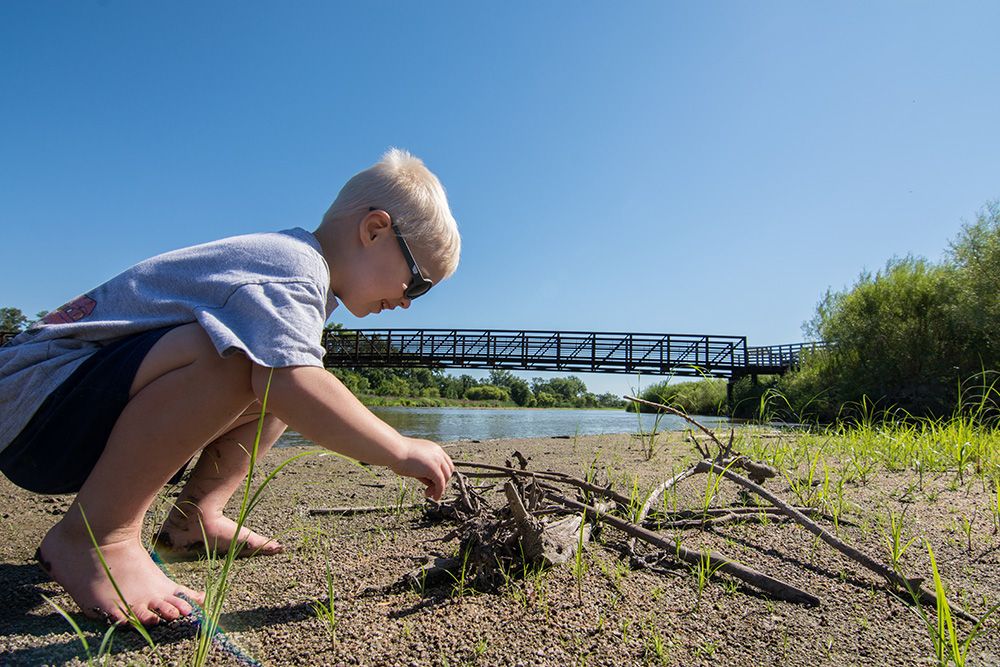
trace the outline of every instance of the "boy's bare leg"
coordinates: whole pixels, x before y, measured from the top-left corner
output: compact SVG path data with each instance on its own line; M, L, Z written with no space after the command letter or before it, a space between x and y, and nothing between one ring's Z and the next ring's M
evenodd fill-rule
M212 551L220 552L227 550L236 532L236 522L223 515L223 510L231 497L243 484L249 468L249 455L256 437L260 415L260 403L255 403L237 421L229 431L206 446L160 532L156 535L155 544L158 552L167 557L196 557L205 555L205 537ZM243 526L239 539L246 544L240 555L272 555L282 551L284 546ZM258 458L266 454L287 426L272 415L265 415L258 447Z
M162 618L169 620L191 613L190 605L178 596L178 592L200 602L204 595L172 582L153 562L139 539L144 515L159 490L190 456L233 424L255 399L251 384L251 362L241 355L220 358L208 337L196 323L169 331L155 344L143 361L132 385L131 398L112 430L105 450L65 516L46 535L39 550L42 562L53 578L63 586L86 614L120 622L125 619L119 598L101 566L84 523L82 510L115 580L132 610L144 624L154 624Z

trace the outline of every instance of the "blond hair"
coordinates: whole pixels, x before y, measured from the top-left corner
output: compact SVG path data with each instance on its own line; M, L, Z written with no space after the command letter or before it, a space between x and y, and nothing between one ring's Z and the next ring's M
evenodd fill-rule
M411 247L422 249L431 261L443 270L442 280L455 272L459 261L461 242L456 222L451 213L444 188L436 176L426 167L422 161L405 150L390 148L377 163L353 176L342 188L324 216L324 221L366 213L372 207L384 210L389 214Z

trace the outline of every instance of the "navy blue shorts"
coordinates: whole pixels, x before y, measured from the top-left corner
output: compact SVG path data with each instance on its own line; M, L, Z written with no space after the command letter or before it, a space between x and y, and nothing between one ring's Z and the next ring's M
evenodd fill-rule
M79 491L103 452L114 425L127 404L131 387L139 367L152 346L173 327L167 327L132 335L103 346L84 361L76 371L47 397L25 428L0 454L0 471L17 486L36 493L49 494L75 493ZM170 482L176 483L183 472L183 467Z

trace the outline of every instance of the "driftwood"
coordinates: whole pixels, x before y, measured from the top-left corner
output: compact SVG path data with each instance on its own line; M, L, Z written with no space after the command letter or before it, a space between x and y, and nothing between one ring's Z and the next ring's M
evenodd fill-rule
M519 492L510 481L504 485L505 494L520 535L521 544L525 558L535 562L541 562L547 565L556 565L567 561L574 556L579 545L589 540L591 530L589 525L583 525L583 516L575 515L550 523L546 524L531 516L525 508Z
M921 603L937 606L936 594L923 587L923 578L904 578L893 570L846 543L824 529L800 512L752 481L741 476L710 461L703 461L696 464L700 472L715 472L759 495L824 542L850 559L881 576L891 583L919 598ZM951 613L977 624L980 619L956 606Z
M397 505L375 506L358 506L324 507L310 508L305 511L310 515L328 515L332 514L345 515L372 513L392 513L403 510L425 507L425 503L421 502L419 503L413 503Z
M604 512L599 509L555 494L547 493L547 497L568 507L584 511L598 520L604 521L628 534L676 555L678 559L692 565L700 565L707 556L711 568L730 575L747 583L779 599L812 605L818 605L820 601L817 597L792 585L742 565L716 552L709 552L705 554L689 549L654 532Z
M587 492L598 495L623 505L628 505L631 499L614 492L609 488L593 484L581 479L557 471L531 471L481 463L455 460L453 464L458 467L499 472L507 476L513 475L568 484ZM473 472L470 476L477 474Z
M817 597L792 585L740 564L724 555L714 552L704 554L687 548L638 524L627 521L610 513L614 506L598 506L568 498L552 485L540 482L538 478L559 481L596 495L618 497L620 508L627 505L627 499L604 488L564 474L548 471L544 473L471 462L455 461L456 467L502 471L513 477L504 487L515 524L519 524L520 544L526 554L545 554L545 548L541 543L541 529L528 514L528 509L521 506L520 494L513 480L529 479L530 488L541 490L541 497L568 509L582 511L588 520L602 522L619 529L629 535L657 547L665 553L687 564L698 565L707 559L710 568L734 577L778 599L814 605L820 601ZM549 556L571 558L573 552L568 551L578 543L582 516L573 516L565 527L561 526L555 543L562 545L562 550L549 548ZM549 558L541 557L541 562L551 562Z
M423 565L403 575L402 581L407 587L417 590L422 590L427 587L446 582L451 579L451 575L461 567L461 561L456 558L428 557Z
M680 416L706 434L719 448L718 456L711 458L707 449L703 449L695 438L695 446L706 458L693 466L695 472L719 474L761 497L790 518L801 525L837 551L879 575L895 586L907 591L922 603L937 606L937 596L922 585L923 578L905 578L890 568L844 542L821 527L802 513L762 487L757 480L748 479L733 471L732 467L746 468L747 457L731 457L732 435L728 446L723 444L712 431L685 414L671 407L630 396L624 396L629 400L663 410ZM977 617L956 606L952 610L955 615L975 623L980 622Z
M540 471L528 470L528 461L515 452L516 466L509 461L504 466L468 461L455 461L457 497L445 503L425 505L428 517L449 518L459 525L446 539L460 538L458 558L434 558L404 577L405 582L423 587L450 574L450 581L458 581L455 571L461 567L461 580L481 590L508 581L516 563L528 561L550 565L570 560L579 546L600 525L612 526L629 536L628 551L634 565L648 565L647 558L636 553L637 542L655 547L657 556L724 573L777 599L816 606L820 601L815 594L742 564L721 553L693 551L660 530L710 526L733 521L789 519L796 522L843 555L874 572L894 586L909 592L923 604L937 604L934 594L922 586L922 579L908 579L831 534L806 514L816 515L816 509L792 506L761 486L779 471L733 451L734 431L729 433L728 444L688 415L672 408L629 396L625 398L680 416L705 435L691 438L703 459L655 487L635 515L631 499L597 483L552 470ZM683 480L697 474L719 474L769 504L671 512L653 511L663 494ZM481 489L472 485L469 478L506 478L503 505L491 506ZM975 623L979 619L954 606L952 613ZM334 511L378 511L374 508L325 508ZM577 498L567 497L565 487L576 489Z

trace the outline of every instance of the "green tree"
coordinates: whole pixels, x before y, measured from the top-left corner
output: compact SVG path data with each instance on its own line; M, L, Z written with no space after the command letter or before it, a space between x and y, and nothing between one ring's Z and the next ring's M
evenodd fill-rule
M821 359L837 371L825 375L835 381L834 389L842 403L860 400L862 396L918 414L946 413L955 399L955 387L960 375L962 333L957 309L958 291L951 268L933 264L921 258L908 257L889 261L884 269L875 275L863 273L851 289L841 292L827 292L807 330L836 347Z
M334 369L330 371L355 395L369 393L370 389L370 385L368 379L358 372L347 369Z
M380 396L407 396L411 395L411 385L404 379L395 375L388 375L376 385L374 393Z
M492 369L489 374L488 384L500 387L510 387L513 382L517 380L516 376L511 371L504 369Z
M528 406L534 397L529 385L525 380L518 378L513 378L507 388L510 394L511 399L519 406Z
M965 335L961 343L963 349L961 370L967 377L983 368L994 369L1000 367L1000 201L993 201L986 204L978 214L975 222L963 226L957 238L950 244L949 256L958 288L958 304L960 326Z
M557 403L557 397L554 395L545 391L535 392L536 403L538 407L543 408L554 407Z
M446 398L456 399L461 398L464 394L465 389L459 379L455 377L445 375L440 378L438 382L439 394Z
M626 401L618 395L612 392L606 392L597 396L598 406L606 408L620 408L625 406Z
M13 307L4 307L0 309L0 331L7 332L17 332L22 331L29 321L20 309Z
M533 378L531 388L536 397L542 392L553 395L559 404L576 405L587 390L585 383L578 376L557 377L546 380L540 377Z
M507 391L503 388L490 385L478 385L469 388L466 392L465 398L476 401L481 400L508 401L510 397Z

